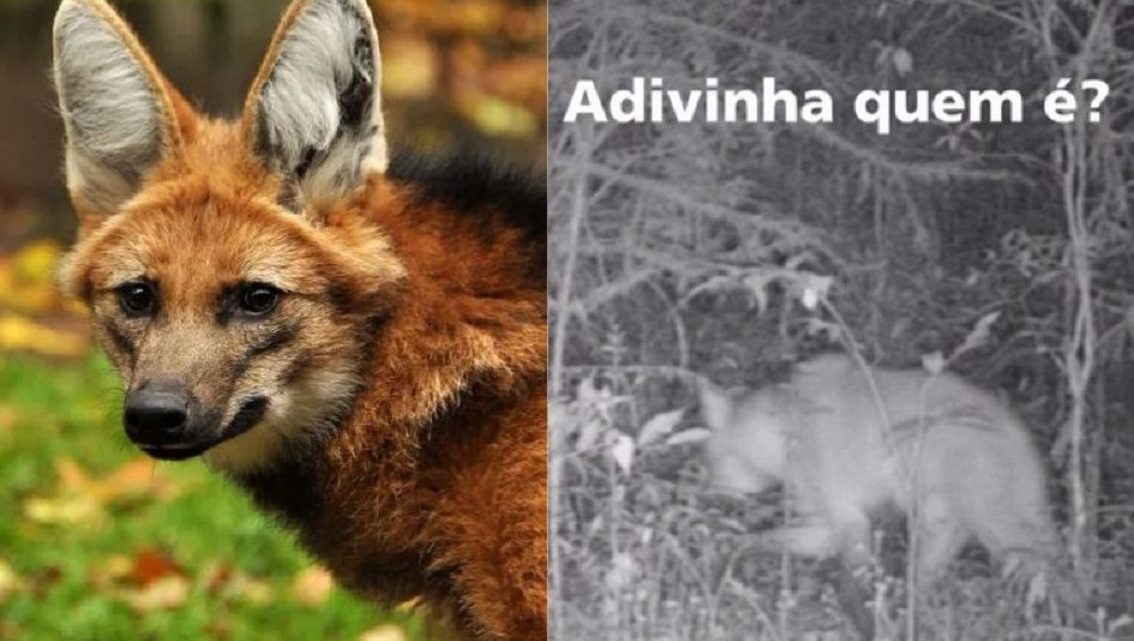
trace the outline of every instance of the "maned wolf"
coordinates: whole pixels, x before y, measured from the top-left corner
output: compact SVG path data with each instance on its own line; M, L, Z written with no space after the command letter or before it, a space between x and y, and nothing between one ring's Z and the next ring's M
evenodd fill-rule
M712 485L741 492L755 492L782 481L796 522L767 536L771 542L806 556L841 555L853 568L869 561L872 517L879 508L890 506L916 516L918 577L922 585L939 578L966 541L975 538L1009 568L1039 568L1058 557L1059 539L1050 515L1044 468L1026 427L1003 401L947 372L935 376L921 369L898 370L870 369L870 379L851 357L829 354L798 364L788 383L752 392L726 391L707 383L701 385L702 413L712 432L706 449Z
M65 128L67 185L81 221L79 240L60 271L63 287L91 307L96 334L126 382L125 431L136 446L158 459L177 460L200 456L249 491L259 504L299 531L300 540L344 584L384 604L419 598L463 638L543 640L546 628L546 394L545 195L538 185L468 163L431 164L395 158L389 164L378 88L381 69L376 31L366 0L295 0L285 14L239 120L227 122L203 118L162 76L133 33L104 0L63 0L56 15L54 74Z

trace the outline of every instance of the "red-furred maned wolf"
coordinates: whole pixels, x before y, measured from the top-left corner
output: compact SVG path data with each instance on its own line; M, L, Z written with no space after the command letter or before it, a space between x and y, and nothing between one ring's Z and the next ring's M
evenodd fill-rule
M469 162L427 163L388 157L378 89L381 69L376 31L366 0L296 0L287 10L238 122L215 121L199 115L159 72L137 39L105 0L62 0L55 20L55 79L66 132L66 181L81 222L79 240L60 271L63 287L91 307L96 334L126 382L125 431L137 446L159 460L200 456L249 491L259 504L298 530L301 542L345 585L385 604L418 597L463 638L543 640L546 628L546 394L545 195L538 185Z
M825 355L798 364L788 383L752 392L724 390L707 383L701 385L702 414L713 433L706 446L711 485L736 491L755 492L782 481L796 522L768 534L769 542L807 556L841 555L853 568L870 561L871 519L877 509L890 506L916 516L918 577L922 586L939 578L965 542L975 538L1010 569L1045 568L1060 555L1059 538L1050 514L1045 471L1027 428L1003 401L949 373L933 375L922 369L894 370L870 368L870 377L853 359L840 355Z

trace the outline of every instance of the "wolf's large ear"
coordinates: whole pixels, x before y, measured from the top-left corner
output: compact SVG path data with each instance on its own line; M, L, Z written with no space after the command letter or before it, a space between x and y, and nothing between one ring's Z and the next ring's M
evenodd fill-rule
M136 193L147 171L169 152L180 145L180 131L175 113L175 96L127 25L104 0L63 0L57 12L54 27L54 77L66 133L66 170L68 187L82 214L110 215L117 212L123 202Z
M377 33L366 0L294 0L280 24L245 107L244 124L255 153L272 170L280 173L292 188L297 187L306 205L318 210L342 198L361 183L369 171L384 172L387 164L387 152L379 92L381 73Z
M712 383L708 378L699 376L697 382L702 418L704 418L709 429L715 432L725 429L731 420L733 401L731 393L727 390Z

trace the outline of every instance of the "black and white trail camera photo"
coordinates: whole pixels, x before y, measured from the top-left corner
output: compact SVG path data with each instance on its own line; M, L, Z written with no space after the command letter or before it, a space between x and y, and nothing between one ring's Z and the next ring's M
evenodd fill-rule
M734 2L556 0L550 7L549 272L551 637L560 641L1134 639L1134 231L1134 6L1113 0L778 0Z

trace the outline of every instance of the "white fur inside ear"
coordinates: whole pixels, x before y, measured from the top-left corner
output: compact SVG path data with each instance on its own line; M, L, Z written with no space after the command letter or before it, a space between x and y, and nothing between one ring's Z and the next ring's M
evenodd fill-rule
M306 202L318 206L334 202L356 187L369 171L384 171L388 162L378 90L381 81L377 38L368 6L360 0L309 0L287 32L258 99L255 119L257 148L272 168L298 180Z
M54 75L67 135L67 178L72 193L81 194L94 208L111 213L132 195L143 175L158 159L162 150L162 111L155 89L139 61L111 26L91 8L74 0L64 0L56 17Z
M728 391L717 386L707 380L700 380L699 385L699 392L702 415L710 430L719 432L728 428L730 423L733 406L733 400Z

